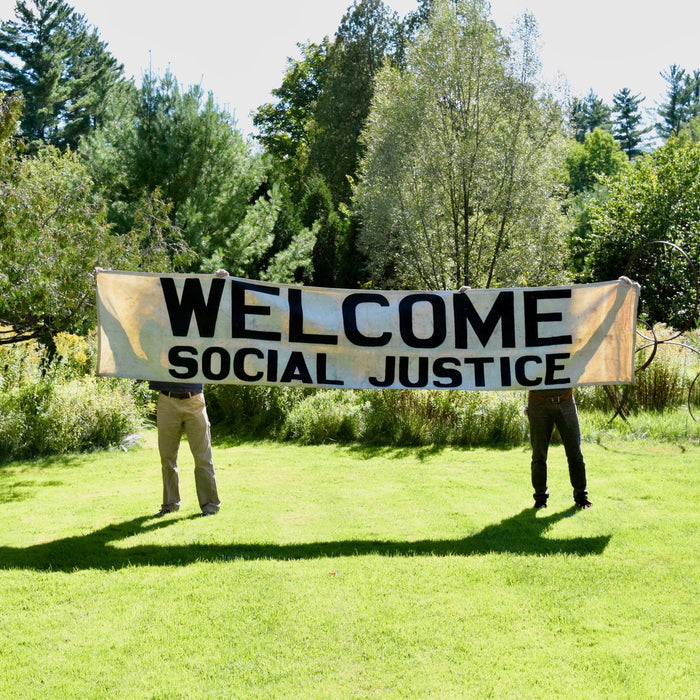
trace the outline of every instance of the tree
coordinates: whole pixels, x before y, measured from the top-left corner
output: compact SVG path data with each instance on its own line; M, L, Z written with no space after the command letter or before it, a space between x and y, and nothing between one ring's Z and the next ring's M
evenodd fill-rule
M612 111L608 105L591 90L584 99L574 98L569 108L569 122L574 134L574 138L582 144L587 134L593 132L597 127L610 132L612 126L611 117Z
M567 201L567 215L571 225L569 244L569 259L566 267L575 273L580 273L585 268L588 251L581 241L588 241L590 237L590 211L593 204L598 205L606 200L607 194L606 182L617 179L624 170L630 166L630 161L612 134L599 128L587 134L583 144L574 140L570 142L565 164L566 183L574 196Z
M404 29L406 37L408 41L415 41L420 30L428 24L430 15L434 4L434 0L419 0L418 7L414 10L408 13L404 20Z
M616 117L613 127L613 134L629 158L633 159L645 153L642 147L645 135L652 130L652 126L642 127L643 118L639 106L646 100L638 94L632 95L630 89L625 87L613 96L613 113Z
M96 31L90 28L83 15L77 14L64 0L18 0L15 9L15 20L3 21L0 27L0 89L10 94L21 94L24 101L21 131L32 151L46 144L75 150L82 137L107 120L112 90L124 89L123 68L109 52Z
M588 229L577 243L580 250L585 251L582 281L599 281L613 279L624 274L631 259L636 256L630 275L638 278L643 286L640 313L652 322L666 322L677 328L685 328L689 323L696 292L692 273L679 256L669 256L657 246L644 247L654 241L665 241L678 245L695 261L700 260L700 144L686 143L672 136L667 143L650 154L637 159L631 167L621 170L617 177L604 179L608 194L603 200L590 200L587 205Z
M536 28L532 16L523 16L517 37L508 42L489 18L488 5L481 0L435 1L429 24L408 49L405 71L387 65L378 76L373 107L363 136L367 149L356 194L356 207L361 220L360 247L367 254L372 282L381 286L415 286L445 289L462 285L486 287L505 284L544 283L560 279L560 258L564 247L559 225L559 202L553 195L562 125L558 106L537 92Z
M685 141L696 143L700 142L700 116L695 116L683 125L678 137Z
M276 98L275 102L262 105L253 117L253 122L259 132L256 137L268 153L274 157L281 163L296 164L296 173L301 172L299 161L305 166L308 159L308 151L312 122L327 67L326 59L330 44L327 37L319 44L310 43L298 45L301 52L301 59L297 60L288 59L288 67L280 87L272 90L272 95Z
M318 185L317 173L322 177L334 208L320 223L320 236L314 258L314 284L331 283L335 286L354 287L362 280L362 256L356 248L358 223L346 213L352 197L352 189L364 148L360 136L370 110L377 74L386 61L401 63L404 45L403 28L398 16L380 0L356 0L344 16L329 49L325 71L312 122L308 174ZM330 264L333 259L332 276Z
M327 66L315 109L310 157L310 166L322 174L328 185L335 203L349 203L352 194L351 179L355 176L363 147L359 137L370 109L375 78L387 59L399 51L402 44L401 24L396 13L389 11L381 0L356 0L342 20L328 54Z
M289 193L288 203L296 209L296 215L285 219L303 222L306 227L315 226L318 233L313 255L313 284L327 286L356 286L361 279L361 256L356 249L357 226L347 209L362 149L359 136L369 111L376 74L386 60L400 61L404 43L402 26L396 15L379 0L361 0L354 3L345 15L332 43L326 38L321 44L303 45L301 59L290 62L281 86L273 92L278 101L261 107L253 119L260 133L257 138L279 165ZM276 235L282 234L276 226Z
M568 186L574 194L578 194L593 187L603 177L616 177L622 169L628 166L629 162L627 157L613 135L597 127L593 132L587 134L583 144L576 141L572 141L566 160L566 169L568 177Z
M661 75L667 83L667 89L666 102L659 107L658 113L662 120L656 124L657 131L662 138L668 138L673 135L678 135L682 127L689 121L700 114L700 71L696 70L691 74L675 64L670 66L667 72L662 72Z
M110 202L110 219L122 233L130 228L143 201L155 196L167 204L169 229L176 237L181 236L196 256L189 262L173 260L174 267L188 271L207 271L224 267L234 274L256 277L261 273L259 263L275 243L274 229L281 205L279 188L270 185L268 163L262 155L252 153L228 113L219 109L211 93L206 97L197 85L183 91L172 74L168 73L162 79L147 75L134 103L124 108L122 119L111 123L87 139L81 150L104 195ZM293 281L297 267L308 267L312 243L306 230L298 232L301 237L294 245L300 255L292 271L287 265L283 281ZM281 275L282 266L279 259L273 268Z
M140 233L134 230L125 236L114 236L106 220L104 205L95 195L93 186L84 166L74 153L61 153L53 147L42 149L33 159L21 156L22 144L13 137L22 102L16 97L4 98L0 93L0 344L36 338L51 348L53 336L62 331L73 332L83 330L94 321L94 284L89 274L95 265L128 268L142 265L149 270L149 263L139 253ZM151 261L156 262L158 253L154 245Z

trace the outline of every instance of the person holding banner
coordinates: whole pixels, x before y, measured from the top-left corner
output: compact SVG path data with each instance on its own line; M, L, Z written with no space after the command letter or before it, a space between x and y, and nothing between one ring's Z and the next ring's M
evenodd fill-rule
M157 518L180 509L179 475L177 460L182 433L185 432L194 461L195 484L199 503L203 516L215 515L219 510L220 506L211 446L210 428L202 384L185 384L151 381L149 387L160 392L157 405L157 427L163 486L163 499L161 508L156 514Z
M156 417L163 486L163 499L161 509L154 515L158 518L180 509L179 474L177 460L181 438L184 430L194 461L195 485L202 516L216 515L221 505L219 498L212 452L210 428L202 384L150 381L148 387L159 392ZM229 277L227 270L217 270L215 277Z
M573 489L573 496L576 507L582 509L588 509L593 506L588 499L587 482L585 462L581 450L581 437L577 409L572 389L547 389L529 391L527 412L530 429L530 438L532 451L531 476L534 493L535 509L546 508L549 495L547 480L547 457L554 426L558 429L565 451L568 464L570 481Z

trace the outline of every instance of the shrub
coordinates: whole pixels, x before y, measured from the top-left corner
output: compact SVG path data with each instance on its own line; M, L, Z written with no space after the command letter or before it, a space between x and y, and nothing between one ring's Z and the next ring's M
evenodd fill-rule
M119 445L123 439L137 431L142 424L142 410L136 403L127 383L122 380L97 381L93 379L82 379L64 383L42 380L33 385L26 385L6 395L0 408L0 453L5 458L25 458L98 449Z
M527 426L523 411L524 401L522 392L423 391L395 390L381 392L368 390L362 393L367 402L363 417L364 428L362 440L372 444L423 445L431 444L444 445L476 446L487 445L500 446L521 444L527 437Z
M207 386L209 411L218 428L238 437L273 437L311 444L354 441L376 445L517 445L527 439L527 425L523 414L524 400L522 392L421 391L417 390L324 390L238 386Z
M41 374L41 365L43 354L39 344L26 342L24 343L6 344L0 345L0 390L4 393L27 383L35 383Z
M60 333L55 337L56 352L50 368L51 377L57 381L68 381L78 378L95 376L97 361L97 340L94 332L90 332L87 336L81 336L65 333Z
M361 406L357 399L357 393L353 391L318 391L310 395L292 407L281 428L279 434L282 439L288 439L307 444L321 444L331 442L348 442L356 440L360 436Z
M82 337L60 334L56 340L57 355L49 363L42 348L35 343L27 343L0 346L0 460L100 449L118 445L141 426L150 394L144 383L123 379L94 378L96 344L94 336Z
M206 385L205 391L210 419L219 429L230 435L242 437L260 437L275 438L283 425L287 416L297 404L304 400L313 390L291 387L276 387L233 385Z

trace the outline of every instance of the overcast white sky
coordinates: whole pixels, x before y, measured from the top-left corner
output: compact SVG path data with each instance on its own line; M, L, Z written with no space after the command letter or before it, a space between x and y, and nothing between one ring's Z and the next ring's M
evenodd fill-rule
M352 0L73 0L68 2L96 28L114 56L124 64L127 74L139 80L151 63L153 71L161 75L168 66L183 85L201 84L206 91L212 91L218 104L235 114L239 127L248 134L253 130L250 113L271 98L271 90L280 85L288 57L298 57L297 42L320 41L326 34L332 37ZM591 88L610 105L613 94L625 86L647 98L644 106L653 111L664 98L666 86L659 73L675 63L689 70L700 69L700 3L693 0L669 0L654 6L631 0L492 0L492 17L507 32L514 18L527 9L537 18L542 40L541 55L545 77L564 76L572 94L584 96ZM387 0L387 4L402 16L417 7L417 0ZM13 18L14 0L0 0L0 20Z

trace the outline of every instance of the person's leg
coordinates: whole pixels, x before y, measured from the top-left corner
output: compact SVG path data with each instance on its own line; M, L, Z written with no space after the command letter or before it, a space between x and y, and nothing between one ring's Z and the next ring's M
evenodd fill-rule
M162 509L172 511L179 510L180 506L179 478L177 460L182 431L182 418L179 411L179 407L176 400L161 394L158 399L157 412L158 445L160 454L163 486L163 498Z
M184 401L186 409L185 429L189 445L194 461L194 468L195 482L199 504L203 513L210 514L218 512L221 504L218 496L215 471L211 446L210 425L203 393Z
M530 439L532 451L531 466L531 480L534 491L534 497L536 504L546 504L549 493L547 483L547 459L549 446L553 429L553 419L547 403L530 398L528 402L528 418L530 430Z
M571 398L559 405L559 409L556 423L565 451L567 459L574 500L578 503L586 502L588 498L586 468L584 459L581 449L581 440L580 427L575 399Z

